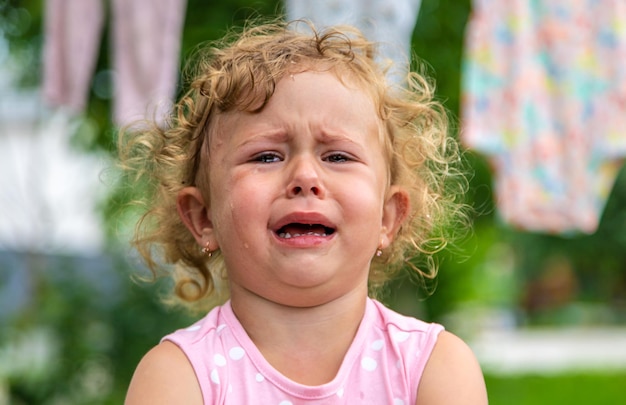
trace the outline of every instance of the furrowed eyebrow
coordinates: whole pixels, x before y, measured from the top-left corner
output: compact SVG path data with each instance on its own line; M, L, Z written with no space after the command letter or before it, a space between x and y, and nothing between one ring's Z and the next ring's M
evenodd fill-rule
M320 135L321 141L324 143L342 142L346 142L357 145L355 144L358 144L352 139L350 137L339 132L334 132L322 131Z
M341 131L321 131L320 135L320 141L327 145L337 144L344 145L350 145L358 149L355 150L363 151L363 146L360 142L356 141L349 136L345 133Z
M282 131L279 132L273 131L271 132L266 132L256 133L248 136L237 145L237 147L241 147L251 143L267 141L280 143L289 141L289 135Z
M266 132L260 132L249 135L236 146L239 148L252 143L259 142L266 142L285 143L290 141L293 137L288 132L282 131L270 131ZM354 140L349 136L339 131L333 131L321 130L317 135L319 142L326 144L330 144L339 142L346 143L356 146L360 146L359 143Z

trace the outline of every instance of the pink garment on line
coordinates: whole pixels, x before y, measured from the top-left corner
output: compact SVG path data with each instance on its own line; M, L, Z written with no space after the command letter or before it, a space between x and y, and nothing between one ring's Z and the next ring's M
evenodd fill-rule
M115 73L113 119L118 125L125 125L137 119L156 118L160 122L169 111L176 89L181 37L187 0L111 0L112 28L112 49L113 69ZM53 106L66 106L79 113L85 109L99 49L105 14L104 0L47 0L45 6L45 26L43 92L44 99Z
M101 0L46 0L45 5L45 17L43 57L43 96L46 101L55 106L66 106L77 112L83 111L86 105L89 88L96 62L99 46L99 40L104 21L104 8Z
M269 364L248 336L234 314L229 302L212 310L209 314L192 326L164 337L178 345L189 359L200 385L205 404L353 404L357 403L380 404L415 404L418 387L423 371L435 345L439 334L444 329L441 325L427 323L395 313L378 302L368 298L363 320L335 378L328 383L318 386L305 386L287 378Z

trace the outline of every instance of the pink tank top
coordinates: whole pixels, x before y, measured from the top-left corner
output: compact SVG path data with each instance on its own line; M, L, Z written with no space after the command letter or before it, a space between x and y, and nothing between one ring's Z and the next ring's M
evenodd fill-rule
M282 375L269 364L255 346L235 316L229 302L214 309L202 319L191 326L168 335L163 339L176 343L187 356L198 378L205 404L271 404L280 405L313 404L353 404L357 401L374 404L415 405L418 386L424 369L436 342L438 334L444 329L441 325L428 323L396 313L374 300L368 299L364 318L335 378L328 383L318 386L308 386L297 383Z

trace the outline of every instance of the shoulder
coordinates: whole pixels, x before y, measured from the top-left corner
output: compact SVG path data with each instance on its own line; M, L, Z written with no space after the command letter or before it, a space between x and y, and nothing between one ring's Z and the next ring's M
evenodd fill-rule
M202 404L203 400L199 385L191 364L181 349L172 342L164 341L147 353L142 359L136 369L129 387L125 403L127 405L148 404L161 405L182 403L187 404Z
M451 405L488 404L487 394L483 375L477 360L469 346L458 337L446 331L442 331L439 335L437 342L429 359L419 385L417 401L417 405L433 405L442 404Z

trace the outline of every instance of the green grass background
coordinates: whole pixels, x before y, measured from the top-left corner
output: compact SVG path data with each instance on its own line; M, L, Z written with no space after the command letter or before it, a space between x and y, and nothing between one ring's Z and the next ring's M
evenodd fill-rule
M581 405L585 404L594 405L621 405L626 404L626 372L622 373L601 373L552 375L546 376L537 375L503 376L485 375L490 405Z

